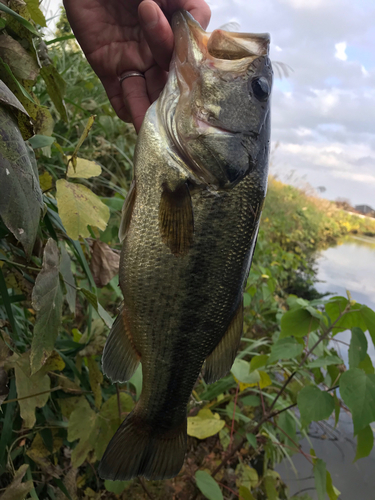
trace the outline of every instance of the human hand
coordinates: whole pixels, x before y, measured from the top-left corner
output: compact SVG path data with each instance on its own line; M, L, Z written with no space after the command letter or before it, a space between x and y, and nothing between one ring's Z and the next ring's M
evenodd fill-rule
M174 11L181 9L189 11L205 30L210 20L210 9L205 0L63 0L68 19L79 43L90 64L100 79L115 111L122 120L133 123L138 133L147 109L158 97L166 82L168 69L173 50L174 42L173 34L169 21ZM126 78L121 84L118 77L126 71L137 71L144 74L145 78L139 77Z

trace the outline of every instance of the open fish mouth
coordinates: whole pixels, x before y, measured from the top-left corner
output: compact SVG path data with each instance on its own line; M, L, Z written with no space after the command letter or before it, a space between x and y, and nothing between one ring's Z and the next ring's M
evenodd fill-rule
M269 53L270 37L268 33L256 34L229 32L221 29L217 29L212 32L205 32L189 13L185 11L178 11L173 18L173 29L175 37L179 40L176 43L176 55L181 62L187 57L186 44L193 43L195 54L200 59L202 54L206 60L210 60L213 64L221 69L225 69L225 63L220 63L220 61L229 61L240 60L246 58L246 65L249 65L249 57L255 59L262 56L267 56ZM228 68L233 72L233 63Z

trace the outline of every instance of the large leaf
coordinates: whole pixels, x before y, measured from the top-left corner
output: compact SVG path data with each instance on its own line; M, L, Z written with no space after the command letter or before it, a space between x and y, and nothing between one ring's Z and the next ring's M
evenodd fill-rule
M365 360L366 357L368 344L366 336L360 328L354 327L356 328L352 328L352 335L350 345L348 352L349 362L349 368L357 368L360 363Z
M63 98L65 93L66 87L66 83L62 76L58 72L53 64L49 64L41 69L41 75L45 82L46 83L47 91L51 99L60 115L62 119L66 122L68 121L65 105Z
M366 329L366 324L362 316L361 311L362 306L359 304L352 304L348 312L338 319L348 305L348 300L344 297L335 297L326 303L325 308L328 315L332 323L336 322L333 328L333 333L334 335L342 331L356 327L360 327L364 332Z
M12 482L6 489L1 496L1 500L24 500L28 495L34 487L32 479L23 483L22 480L29 466L28 464L23 464L16 472L14 478Z
M205 439L218 433L225 425L225 421L220 419L220 417L217 413L213 413L208 409L201 409L196 417L188 417L187 432L189 436L197 437L199 439Z
M374 346L375 344L375 311L364 305L360 308L360 312L362 316L372 339Z
M359 432L357 436L357 446L356 455L354 461L369 456L372 450L374 442L374 434L369 424Z
M60 272L65 285L66 292L65 297L68 304L71 312L75 314L76 300L76 286L74 277L71 268L71 260L66 249L64 244L61 244L60 248L61 252L60 268Z
M69 160L67 173L67 177L74 178L83 178L87 179L101 175L102 169L100 165L96 162L82 158L76 157L75 167L74 169L73 164ZM68 160L72 159L68 155Z
M37 174L33 164L35 160L34 154L24 141L15 119L8 109L0 107L0 119L1 123L0 136L0 214L4 223L23 246L28 257L30 257L36 237L43 206L42 195Z
M0 56L4 62L8 64L12 71L15 77L21 80L35 80L39 73L39 67L36 60L31 56L21 44L12 37L3 33L4 34L0 34Z
M333 355L329 355L325 357L320 357L317 359L308 363L307 367L311 369L324 367L332 365L338 365L343 364L343 361L337 356Z
M334 399L331 395L315 386L307 386L300 391L297 397L297 402L301 415L301 419L305 425L309 424L312 421L318 421L326 419L331 415L334 410Z
M35 408L42 408L47 402L49 398L50 380L48 376L42 370L32 375L31 372L30 366L29 351L17 359L14 365L16 382L17 394L19 401L21 418L24 420L24 428L32 428L34 425L36 420L35 415Z
M31 349L31 363L32 373L38 371L53 351L59 328L61 323L63 295L59 275L59 267L60 257L58 248L56 243L51 237L48 241L44 250L43 265L41 272L38 274L32 294L32 301L33 307L37 313Z
M354 434L356 435L368 425L375 420L375 374L367 374L362 370L358 368L354 368L343 373L340 379L340 393L345 403L352 412L354 428Z
M100 198L94 194L91 190L81 184L71 183L63 179L61 179L56 182L57 191L56 196L60 217L68 235L74 240L78 240L79 236L84 237L91 236L87 227L89 225L95 226L102 230L105 230L110 214L109 208L101 202Z
M207 472L198 470L195 475L196 482L197 486L202 493L207 499L212 500L223 500L223 496L219 486L213 477L208 474Z
M271 364L278 361L282 359L290 359L294 358L298 356L303 352L304 346L295 339L290 337L289 337L278 340L272 347L271 350L271 354L268 360L267 364Z
M33 21L43 27L47 27L46 20L43 13L39 7L39 0L25 0L28 10Z
M69 419L68 432L68 441L74 441L79 438L79 442L73 451L71 459L73 467L79 467L85 460L88 454L93 448L93 439L90 439L92 433L96 434L97 415L90 407L86 399L82 397L71 414Z
M280 338L291 336L298 337L302 337L307 335L318 328L320 324L320 320L311 314L311 311L304 308L300 308L296 309L293 309L284 313L281 319L281 333Z
M320 459L316 459L314 464L314 468L313 468L315 480L315 484L318 500L325 500L326 496L326 491L327 487L326 480L327 477L326 472L326 465L324 461Z

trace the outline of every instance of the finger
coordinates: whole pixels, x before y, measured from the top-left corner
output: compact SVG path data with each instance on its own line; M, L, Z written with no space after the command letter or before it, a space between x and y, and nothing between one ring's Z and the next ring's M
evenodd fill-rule
M155 65L146 72L145 73L147 88L148 95L151 102L152 103L158 98L166 83L168 74L163 70L159 66Z
M129 109L123 98L121 85L117 77L102 77L101 80L111 104L119 118L125 122L129 123L132 121Z
M171 26L158 5L153 0L143 0L138 7L138 12L143 32L147 42L151 50L153 56L156 62L163 70L168 71L169 65L173 50L174 44L174 38Z
M151 103L147 91L145 78L141 77L130 77L122 81L122 91L123 99L128 109L129 109L132 121L137 133L139 132L146 112Z
M211 10L208 4L203 0L177 0L176 5L177 3L176 9L183 9L188 11L199 23L205 31L210 21L211 15Z

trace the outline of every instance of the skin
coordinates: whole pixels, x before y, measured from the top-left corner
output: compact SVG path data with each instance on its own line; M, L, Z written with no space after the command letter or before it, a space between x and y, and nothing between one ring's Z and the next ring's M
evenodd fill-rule
M158 97L165 85L174 45L174 37L169 21L176 10L185 8L206 30L211 14L210 9L204 0L119 0L64 0L64 4L71 27L88 61L102 82L111 103L118 116L124 121L133 123L138 133L148 108ZM127 78L120 84L118 77L125 72L130 70L142 72L146 78L138 77Z

